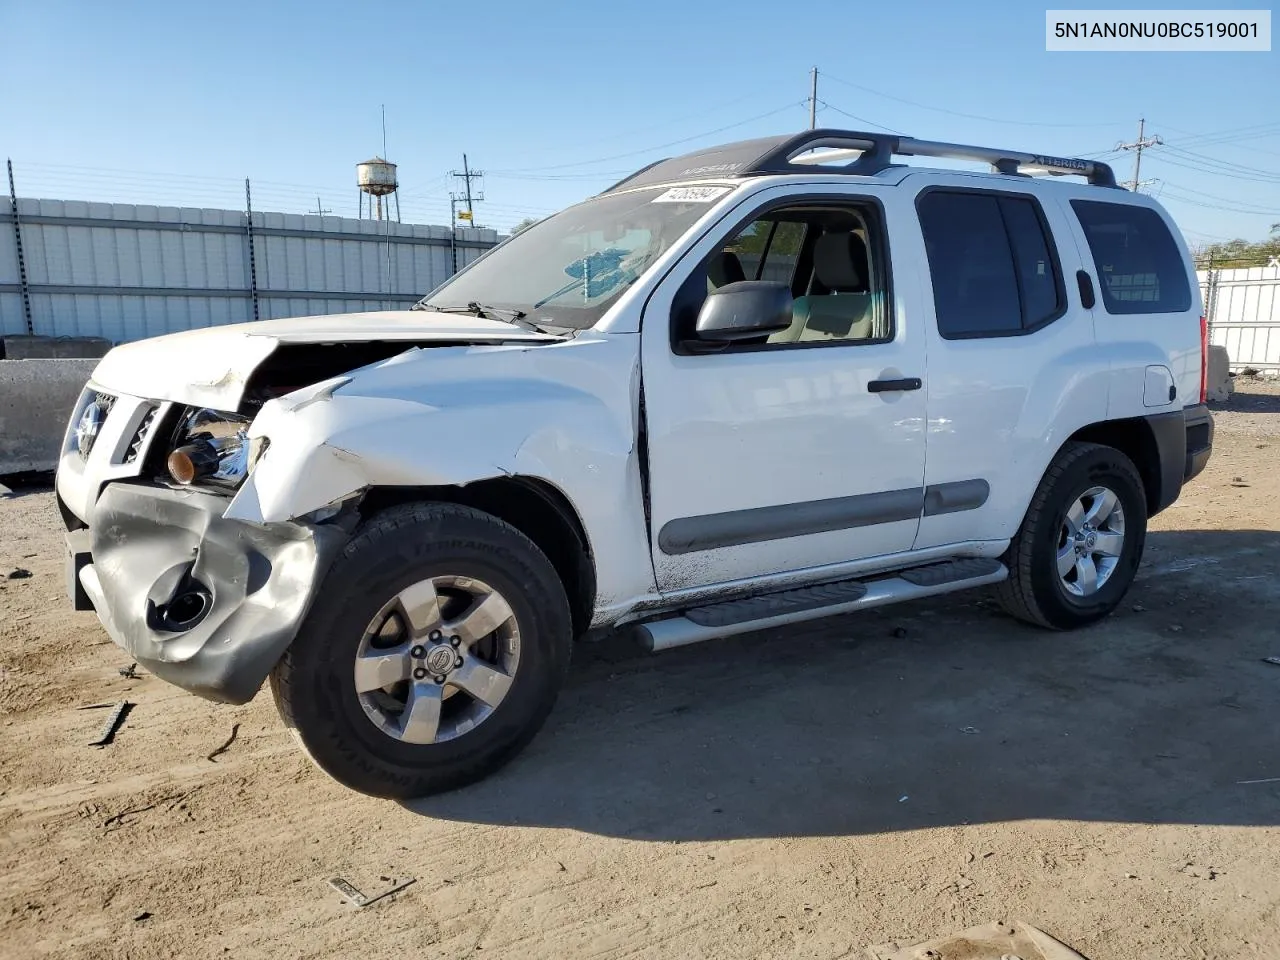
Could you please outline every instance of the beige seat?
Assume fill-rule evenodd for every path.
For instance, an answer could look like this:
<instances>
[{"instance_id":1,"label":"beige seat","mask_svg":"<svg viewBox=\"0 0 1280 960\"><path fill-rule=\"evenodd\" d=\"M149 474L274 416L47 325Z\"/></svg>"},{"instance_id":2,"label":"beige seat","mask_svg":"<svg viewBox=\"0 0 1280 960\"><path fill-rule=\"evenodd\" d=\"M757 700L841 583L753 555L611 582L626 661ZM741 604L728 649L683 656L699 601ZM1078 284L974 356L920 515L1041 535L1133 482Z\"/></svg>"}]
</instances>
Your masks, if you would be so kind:
<instances>
[{"instance_id":1,"label":"beige seat","mask_svg":"<svg viewBox=\"0 0 1280 960\"><path fill-rule=\"evenodd\" d=\"M769 337L769 342L796 342L831 339L870 339L873 335L874 299L868 288L869 261L864 241L855 233L830 233L819 237L814 248L814 287L822 292L796 298L793 309L793 321L789 328Z\"/></svg>"}]
</instances>

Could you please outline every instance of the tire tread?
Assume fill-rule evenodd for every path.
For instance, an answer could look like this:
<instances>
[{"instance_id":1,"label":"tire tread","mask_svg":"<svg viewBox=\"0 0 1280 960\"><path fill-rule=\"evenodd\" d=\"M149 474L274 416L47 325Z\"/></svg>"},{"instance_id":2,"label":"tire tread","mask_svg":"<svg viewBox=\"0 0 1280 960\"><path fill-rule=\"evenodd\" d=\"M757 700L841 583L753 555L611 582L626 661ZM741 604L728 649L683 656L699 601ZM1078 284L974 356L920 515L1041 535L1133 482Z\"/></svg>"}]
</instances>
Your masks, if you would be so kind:
<instances>
[{"instance_id":1,"label":"tire tread","mask_svg":"<svg viewBox=\"0 0 1280 960\"><path fill-rule=\"evenodd\" d=\"M1042 478L1025 516L1005 556L1010 573L1008 578L996 585L996 597L1005 611L1017 619L1048 629L1063 629L1049 618L1036 598L1032 587L1033 567L1033 545L1046 513L1053 511L1053 505L1050 499L1059 480L1078 462L1103 452L1119 454L1114 448L1091 442L1069 441L1057 454ZM1120 461L1115 465L1129 474L1138 489L1142 489L1141 478L1126 456L1120 453Z\"/></svg>"},{"instance_id":2,"label":"tire tread","mask_svg":"<svg viewBox=\"0 0 1280 960\"><path fill-rule=\"evenodd\" d=\"M490 528L494 537L449 535L451 542L492 550L496 540L505 540L507 544L527 551L535 564L543 564L552 579L556 579L551 563L533 541L513 526L494 516L467 506L437 502L414 502L390 508L370 518L342 550L326 574L326 581L336 573L340 576L346 563L367 561L368 553L410 527L424 531L459 523ZM478 780L492 772L521 750L536 734L554 705L554 697L545 701L520 735L496 752L478 754L467 761L452 763L449 770L428 792L434 793L456 788ZM300 732L299 689L301 674L299 656L306 656L306 646L294 642L285 652L270 675L270 687L281 719L292 731L306 755L321 769L326 769ZM570 623L568 601L562 590L558 596L538 598L541 604L553 607L556 619L566 625ZM567 673L570 658L566 654L556 665L557 687ZM331 728L328 738L338 751L345 751L346 746ZM405 797L422 793L384 790L379 795ZM369 792L375 792L354 783L347 784ZM323 598L315 607L324 608Z\"/></svg>"}]
</instances>

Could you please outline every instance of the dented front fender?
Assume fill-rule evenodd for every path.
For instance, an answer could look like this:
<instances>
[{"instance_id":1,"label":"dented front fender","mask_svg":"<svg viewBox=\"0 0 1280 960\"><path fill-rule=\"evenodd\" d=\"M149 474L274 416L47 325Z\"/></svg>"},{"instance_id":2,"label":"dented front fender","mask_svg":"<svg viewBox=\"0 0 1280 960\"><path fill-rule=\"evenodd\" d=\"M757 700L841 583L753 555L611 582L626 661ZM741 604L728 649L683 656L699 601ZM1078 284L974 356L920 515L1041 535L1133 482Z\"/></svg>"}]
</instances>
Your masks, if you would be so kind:
<instances>
[{"instance_id":1,"label":"dented front fender","mask_svg":"<svg viewBox=\"0 0 1280 960\"><path fill-rule=\"evenodd\" d=\"M587 336L574 341L537 347L414 350L265 404L253 423L249 436L267 438L268 447L226 511L226 518L262 524L296 520L376 487L459 486L505 476L535 477L561 490L581 518L597 563L599 620L653 589L637 449L639 382L636 336Z\"/></svg>"}]
</instances>

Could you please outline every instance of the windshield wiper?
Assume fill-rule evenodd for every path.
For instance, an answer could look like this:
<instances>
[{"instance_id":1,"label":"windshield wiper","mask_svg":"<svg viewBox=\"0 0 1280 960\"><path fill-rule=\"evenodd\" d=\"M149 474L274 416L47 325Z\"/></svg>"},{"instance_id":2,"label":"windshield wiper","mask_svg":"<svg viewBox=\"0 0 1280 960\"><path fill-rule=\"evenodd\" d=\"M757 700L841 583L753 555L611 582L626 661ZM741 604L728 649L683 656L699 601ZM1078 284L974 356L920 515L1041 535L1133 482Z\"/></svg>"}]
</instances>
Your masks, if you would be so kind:
<instances>
[{"instance_id":1,"label":"windshield wiper","mask_svg":"<svg viewBox=\"0 0 1280 960\"><path fill-rule=\"evenodd\" d=\"M464 306L436 306L424 303L415 306L443 313L464 314L508 323L535 332L558 335L557 331L547 328L527 319L527 312L517 309L496 307L482 304L477 301L472 301Z\"/></svg>"}]
</instances>

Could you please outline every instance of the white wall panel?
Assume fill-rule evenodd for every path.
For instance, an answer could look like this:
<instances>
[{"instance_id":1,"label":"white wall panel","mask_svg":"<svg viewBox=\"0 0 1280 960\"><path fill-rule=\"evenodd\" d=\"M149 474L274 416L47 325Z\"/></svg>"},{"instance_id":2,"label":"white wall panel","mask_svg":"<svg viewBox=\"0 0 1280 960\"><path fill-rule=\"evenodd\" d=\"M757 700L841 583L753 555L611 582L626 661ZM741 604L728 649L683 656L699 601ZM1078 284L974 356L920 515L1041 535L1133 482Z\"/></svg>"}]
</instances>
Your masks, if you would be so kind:
<instances>
[{"instance_id":1,"label":"white wall panel","mask_svg":"<svg viewBox=\"0 0 1280 960\"><path fill-rule=\"evenodd\" d=\"M120 342L179 330L252 320L245 214L238 211L70 201L19 199L24 255L31 292L32 321L37 334L60 336L101 336ZM254 214L254 254L261 318L402 308L442 283L451 273L450 233L447 227L262 212ZM12 221L0 208L0 334L25 333ZM491 245L498 241L495 231L458 230L458 241ZM459 245L459 268L475 259L483 250Z\"/></svg>"},{"instance_id":2,"label":"white wall panel","mask_svg":"<svg viewBox=\"0 0 1280 960\"><path fill-rule=\"evenodd\" d=\"M1248 367L1271 371L1280 370L1280 267L1252 267L1215 271L1211 284L1208 272L1200 271L1199 277L1210 324L1212 342L1227 348L1232 370Z\"/></svg>"}]
</instances>

